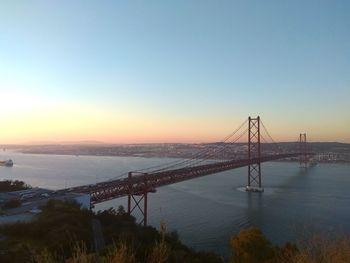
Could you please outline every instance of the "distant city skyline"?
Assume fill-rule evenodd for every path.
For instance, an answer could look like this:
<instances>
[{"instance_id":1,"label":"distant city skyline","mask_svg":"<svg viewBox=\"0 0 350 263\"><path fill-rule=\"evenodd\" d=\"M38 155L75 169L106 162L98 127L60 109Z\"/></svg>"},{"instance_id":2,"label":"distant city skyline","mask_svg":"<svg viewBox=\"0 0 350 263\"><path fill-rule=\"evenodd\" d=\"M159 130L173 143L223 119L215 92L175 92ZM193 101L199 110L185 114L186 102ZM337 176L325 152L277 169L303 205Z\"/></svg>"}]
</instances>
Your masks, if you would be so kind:
<instances>
[{"instance_id":1,"label":"distant city skyline","mask_svg":"<svg viewBox=\"0 0 350 263\"><path fill-rule=\"evenodd\" d=\"M334 141L350 143L350 1L219 1L136 1L132 2L104 1L42 1L1 1L0 6L0 144L17 144L39 142L97 141L108 143L191 143L212 142L220 140L250 116L260 116L276 141L296 141L298 134L306 132L310 141Z\"/></svg>"}]
</instances>

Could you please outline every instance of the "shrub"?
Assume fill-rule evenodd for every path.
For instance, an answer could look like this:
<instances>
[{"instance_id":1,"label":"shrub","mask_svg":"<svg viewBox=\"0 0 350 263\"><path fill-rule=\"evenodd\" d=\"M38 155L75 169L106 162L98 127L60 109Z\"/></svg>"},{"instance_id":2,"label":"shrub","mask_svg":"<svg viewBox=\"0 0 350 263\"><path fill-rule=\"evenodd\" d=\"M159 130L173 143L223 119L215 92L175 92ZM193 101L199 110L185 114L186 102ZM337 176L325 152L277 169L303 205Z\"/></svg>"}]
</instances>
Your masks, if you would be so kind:
<instances>
[{"instance_id":1,"label":"shrub","mask_svg":"<svg viewBox=\"0 0 350 263\"><path fill-rule=\"evenodd\" d=\"M11 199L13 200L10 200L4 203L2 208L5 209L7 209L19 207L21 206L21 204L20 200L16 199Z\"/></svg>"},{"instance_id":2,"label":"shrub","mask_svg":"<svg viewBox=\"0 0 350 263\"><path fill-rule=\"evenodd\" d=\"M264 262L273 259L275 256L275 249L271 242L265 237L259 229L255 228L248 228L240 231L236 236L232 237L230 241L230 245L232 253L231 258L231 262L247 263Z\"/></svg>"},{"instance_id":3,"label":"shrub","mask_svg":"<svg viewBox=\"0 0 350 263\"><path fill-rule=\"evenodd\" d=\"M23 190L30 189L31 187L31 186L22 181L17 180L11 181L13 180L3 180L5 181L0 181L0 192L9 192Z\"/></svg>"}]
</instances>

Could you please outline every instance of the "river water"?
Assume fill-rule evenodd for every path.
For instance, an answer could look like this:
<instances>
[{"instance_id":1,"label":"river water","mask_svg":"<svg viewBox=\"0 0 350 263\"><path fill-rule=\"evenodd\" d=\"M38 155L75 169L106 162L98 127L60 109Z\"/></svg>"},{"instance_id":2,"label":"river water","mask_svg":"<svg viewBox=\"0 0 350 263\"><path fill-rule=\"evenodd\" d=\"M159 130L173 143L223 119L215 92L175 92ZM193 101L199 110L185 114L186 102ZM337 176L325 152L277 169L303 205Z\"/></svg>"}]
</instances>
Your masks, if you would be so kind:
<instances>
[{"instance_id":1,"label":"river water","mask_svg":"<svg viewBox=\"0 0 350 263\"><path fill-rule=\"evenodd\" d=\"M287 241L297 241L309 233L321 231L328 232L341 231L350 234L350 164L320 164L302 171L297 163L285 162L271 162L262 164L262 176L265 193L246 193L241 188L246 185L247 167L219 173L159 188L156 193L149 195L149 224L158 227L161 220L165 222L169 231L176 230L184 243L198 250L212 250L227 256L229 238L243 227L255 226L262 230L265 235L277 245ZM0 167L0 180L7 179L17 179L22 180L33 186L56 189L94 183L111 179L125 172L170 162L175 159L161 158L114 157L24 154L6 151L0 153L0 160L12 158L15 164L12 168ZM126 205L126 198L121 198L97 205L95 209L100 210L113 206Z\"/></svg>"}]
</instances>

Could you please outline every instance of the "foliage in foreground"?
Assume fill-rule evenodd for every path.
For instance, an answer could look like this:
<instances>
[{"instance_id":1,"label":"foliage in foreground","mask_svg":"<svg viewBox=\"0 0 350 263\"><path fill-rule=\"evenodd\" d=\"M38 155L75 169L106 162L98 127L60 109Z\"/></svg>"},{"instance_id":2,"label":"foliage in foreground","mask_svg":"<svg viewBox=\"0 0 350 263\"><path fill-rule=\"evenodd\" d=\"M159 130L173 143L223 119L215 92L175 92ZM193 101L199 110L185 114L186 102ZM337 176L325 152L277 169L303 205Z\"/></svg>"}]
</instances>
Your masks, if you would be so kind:
<instances>
[{"instance_id":1,"label":"foliage in foreground","mask_svg":"<svg viewBox=\"0 0 350 263\"><path fill-rule=\"evenodd\" d=\"M2 180L4 181L0 181L0 192L9 192L23 190L30 189L31 187L31 186L22 181L16 180Z\"/></svg>"},{"instance_id":2,"label":"foliage in foreground","mask_svg":"<svg viewBox=\"0 0 350 263\"><path fill-rule=\"evenodd\" d=\"M106 210L96 214L87 210L81 210L77 204L58 201L49 201L37 219L30 223L19 223L0 227L0 232L7 238L0 242L0 262L65 263L135 263L141 262L148 263L217 263L221 262L240 263L275 263L279 262L292 263L325 263L332 262L341 263L350 262L350 243L348 238L320 237L312 239L298 247L294 244L287 243L281 247L274 246L257 228L244 229L230 239L231 256L225 261L215 253L205 252L196 252L181 243L176 233L168 233L163 223L159 232L155 228L139 226L135 222L135 218L125 213L123 208ZM91 224L92 219L98 220L101 224L106 247L97 253L94 248L93 236Z\"/></svg>"},{"instance_id":3,"label":"foliage in foreground","mask_svg":"<svg viewBox=\"0 0 350 263\"><path fill-rule=\"evenodd\" d=\"M3 209L7 209L19 207L21 206L21 201L16 199L11 199L13 200L9 200L3 204L1 208Z\"/></svg>"},{"instance_id":4,"label":"foliage in foreground","mask_svg":"<svg viewBox=\"0 0 350 263\"><path fill-rule=\"evenodd\" d=\"M135 223L135 218L126 214L122 208L117 211L112 208L96 214L87 210L81 210L78 204L51 200L42 208L42 212L35 221L28 223L18 223L1 227L0 232L7 238L0 242L0 262L9 262L13 263L20 262L50 262L55 263L70 262L183 262L222 262L219 256L211 253L196 252L181 243L176 233L166 233L164 226L161 233L154 228L140 226ZM98 220L101 224L104 239L107 247L97 253L94 248L94 242L91 224L93 218Z\"/></svg>"},{"instance_id":5,"label":"foliage in foreground","mask_svg":"<svg viewBox=\"0 0 350 263\"><path fill-rule=\"evenodd\" d=\"M294 244L288 243L281 247L274 246L269 240L264 237L260 230L253 228L241 230L237 235L232 237L230 241L231 254L230 261L232 263L305 263L346 263L350 262L350 238L343 236L327 236L323 235L318 237L313 237L298 247Z\"/></svg>"},{"instance_id":6,"label":"foliage in foreground","mask_svg":"<svg viewBox=\"0 0 350 263\"><path fill-rule=\"evenodd\" d=\"M299 249L294 245L287 243L282 247L274 247L271 242L266 239L258 229L251 228L242 230L239 234L233 237L230 241L230 245L232 254L228 262L233 263L331 263L346 263L350 262L350 244L349 239L345 238L330 239L325 237L314 238L310 240ZM223 262L225 261L216 257L213 258L213 254L202 254L199 257L171 259L170 255L173 253L170 246L165 240L166 233L161 228L161 239L155 242L149 254L141 260L136 259L134 247L122 242L117 245L112 246L103 254L88 253L86 248L76 245L74 249L73 257L67 260L66 263L135 263L139 262L150 263L183 262L205 263L206 262ZM33 256L34 263L58 263L52 256L48 256L47 252L42 252Z\"/></svg>"}]
</instances>

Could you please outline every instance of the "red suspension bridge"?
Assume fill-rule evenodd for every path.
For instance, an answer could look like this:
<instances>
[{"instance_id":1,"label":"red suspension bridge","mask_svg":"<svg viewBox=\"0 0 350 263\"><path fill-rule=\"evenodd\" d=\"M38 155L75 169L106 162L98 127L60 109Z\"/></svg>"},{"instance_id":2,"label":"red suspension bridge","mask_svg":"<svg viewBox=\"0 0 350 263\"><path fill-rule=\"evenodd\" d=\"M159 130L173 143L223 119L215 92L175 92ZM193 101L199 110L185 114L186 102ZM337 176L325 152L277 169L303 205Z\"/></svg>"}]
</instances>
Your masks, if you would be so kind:
<instances>
[{"instance_id":1,"label":"red suspension bridge","mask_svg":"<svg viewBox=\"0 0 350 263\"><path fill-rule=\"evenodd\" d=\"M154 192L159 187L184 181L211 174L246 166L248 167L247 182L246 191L263 192L262 184L261 163L281 159L299 157L300 167L307 168L309 157L314 154L307 151L307 145L306 134L300 134L298 143L295 144L295 149L285 151L275 142L259 117L253 118L249 117L241 126L228 136L224 138L218 147L212 147L202 150L191 158L177 161L159 166L152 167L137 171L132 171L128 172L126 177L117 179L98 183L93 185L74 187L71 191L90 194L91 198L91 205L124 196L128 196L128 213L131 214L136 210L140 211L142 215L142 223L147 226L147 198L149 193ZM233 156L229 159L218 159L217 156L239 141L244 135L248 135L248 140L246 156L242 158L242 154L238 156ZM262 151L262 146L267 143L274 146L273 150L267 151Z\"/></svg>"}]
</instances>

